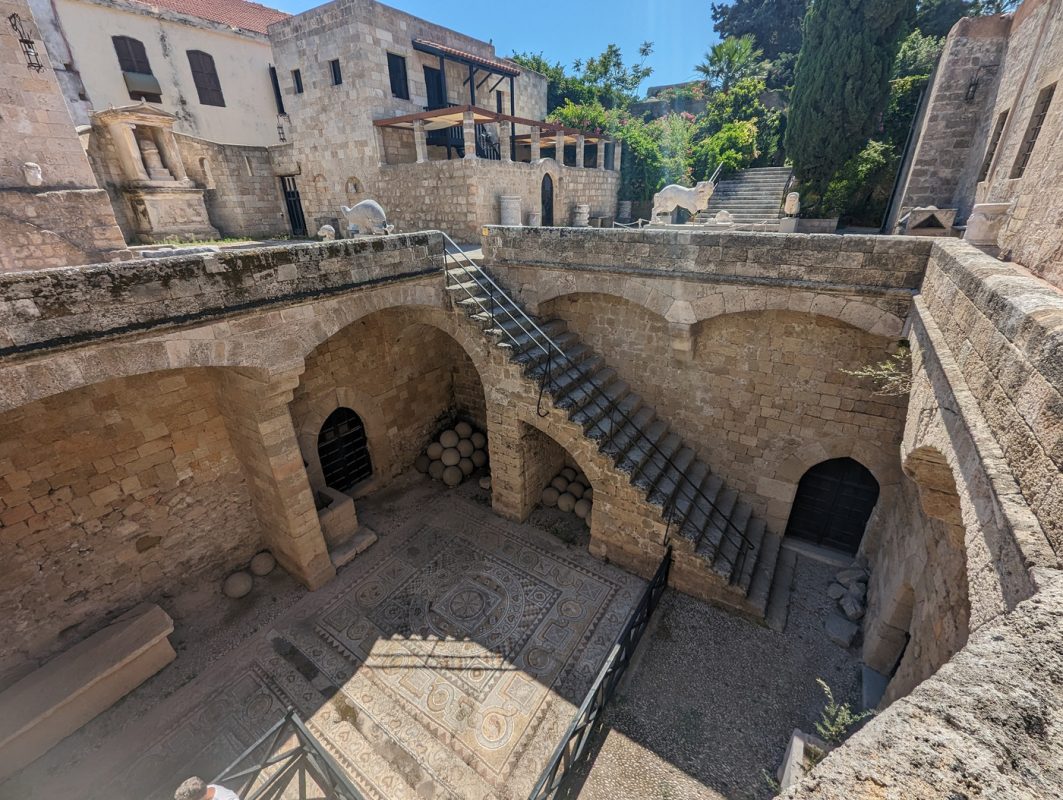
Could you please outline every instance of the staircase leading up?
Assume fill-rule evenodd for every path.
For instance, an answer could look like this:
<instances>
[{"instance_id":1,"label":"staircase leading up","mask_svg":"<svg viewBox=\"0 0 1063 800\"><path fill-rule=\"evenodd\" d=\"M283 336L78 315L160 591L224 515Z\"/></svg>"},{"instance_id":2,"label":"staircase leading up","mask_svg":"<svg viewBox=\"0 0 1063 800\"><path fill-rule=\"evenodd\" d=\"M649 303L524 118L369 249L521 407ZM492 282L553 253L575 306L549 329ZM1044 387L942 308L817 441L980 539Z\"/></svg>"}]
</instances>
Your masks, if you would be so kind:
<instances>
[{"instance_id":1,"label":"staircase leading up","mask_svg":"<svg viewBox=\"0 0 1063 800\"><path fill-rule=\"evenodd\" d=\"M792 173L791 167L768 167L742 170L725 180L720 181L716 186L707 208L698 214L696 222L711 222L719 211L726 210L732 215L736 227L759 230L778 230L778 221L781 216L781 208Z\"/></svg>"},{"instance_id":2,"label":"staircase leading up","mask_svg":"<svg viewBox=\"0 0 1063 800\"><path fill-rule=\"evenodd\" d=\"M541 320L528 314L481 265L450 257L445 278L454 303L523 368L524 376L551 397L555 406L567 414L642 494L657 518L668 521L673 554L673 582L682 591L723 604L755 620L763 621L769 601L782 537L766 531L765 524L725 481L711 470L656 411L560 319Z\"/></svg>"}]
</instances>

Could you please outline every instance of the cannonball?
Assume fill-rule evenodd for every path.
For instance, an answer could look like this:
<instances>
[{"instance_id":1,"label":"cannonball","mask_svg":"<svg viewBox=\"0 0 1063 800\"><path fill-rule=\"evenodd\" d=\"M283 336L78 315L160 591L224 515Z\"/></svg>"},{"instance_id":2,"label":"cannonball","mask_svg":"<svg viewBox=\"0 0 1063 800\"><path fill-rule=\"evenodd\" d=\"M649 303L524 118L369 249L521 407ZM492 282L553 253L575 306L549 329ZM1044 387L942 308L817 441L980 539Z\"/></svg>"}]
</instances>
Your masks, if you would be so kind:
<instances>
[{"instance_id":1,"label":"cannonball","mask_svg":"<svg viewBox=\"0 0 1063 800\"><path fill-rule=\"evenodd\" d=\"M591 503L584 499L580 499L575 504L573 509L576 515L577 516L582 519L586 519L591 511Z\"/></svg>"},{"instance_id":2,"label":"cannonball","mask_svg":"<svg viewBox=\"0 0 1063 800\"><path fill-rule=\"evenodd\" d=\"M427 454L421 454L415 459L414 466L417 471L421 473L427 473L430 464L432 460Z\"/></svg>"},{"instance_id":3,"label":"cannonball","mask_svg":"<svg viewBox=\"0 0 1063 800\"><path fill-rule=\"evenodd\" d=\"M470 457L475 467L479 468L483 466L487 463L487 457L484 451L479 449L474 451Z\"/></svg>"},{"instance_id":4,"label":"cannonball","mask_svg":"<svg viewBox=\"0 0 1063 800\"><path fill-rule=\"evenodd\" d=\"M443 473L446 467L441 460L433 460L429 466L428 473L433 479L438 480L442 479Z\"/></svg>"},{"instance_id":5,"label":"cannonball","mask_svg":"<svg viewBox=\"0 0 1063 800\"><path fill-rule=\"evenodd\" d=\"M469 438L470 438L473 444L476 449L484 449L486 445L486 436L482 433L478 431L474 431Z\"/></svg>"},{"instance_id":6,"label":"cannonball","mask_svg":"<svg viewBox=\"0 0 1063 800\"><path fill-rule=\"evenodd\" d=\"M276 567L276 559L269 551L264 551L255 555L250 561L249 568L253 575L262 577L268 575Z\"/></svg>"},{"instance_id":7,"label":"cannonball","mask_svg":"<svg viewBox=\"0 0 1063 800\"><path fill-rule=\"evenodd\" d=\"M426 450L426 454L430 460L437 460L440 458L444 448L439 442L432 442Z\"/></svg>"},{"instance_id":8,"label":"cannonball","mask_svg":"<svg viewBox=\"0 0 1063 800\"><path fill-rule=\"evenodd\" d=\"M571 481L575 479L577 475L576 471L574 469L565 467L560 471L559 475L569 481Z\"/></svg>"},{"instance_id":9,"label":"cannonball","mask_svg":"<svg viewBox=\"0 0 1063 800\"><path fill-rule=\"evenodd\" d=\"M567 490L569 481L560 475L559 475L551 481L550 485L560 493Z\"/></svg>"},{"instance_id":10,"label":"cannonball","mask_svg":"<svg viewBox=\"0 0 1063 800\"><path fill-rule=\"evenodd\" d=\"M439 443L445 448L455 448L461 437L453 430L447 430L442 433L439 439Z\"/></svg>"},{"instance_id":11,"label":"cannonball","mask_svg":"<svg viewBox=\"0 0 1063 800\"><path fill-rule=\"evenodd\" d=\"M448 467L457 465L461 458L460 452L455 447L451 447L444 450L441 456L441 460L444 465Z\"/></svg>"},{"instance_id":12,"label":"cannonball","mask_svg":"<svg viewBox=\"0 0 1063 800\"><path fill-rule=\"evenodd\" d=\"M469 476L474 471L475 467L471 459L467 458L462 458L459 462L458 466L464 476Z\"/></svg>"},{"instance_id":13,"label":"cannonball","mask_svg":"<svg viewBox=\"0 0 1063 800\"><path fill-rule=\"evenodd\" d=\"M228 597L234 599L242 598L251 592L253 584L253 579L251 573L244 571L237 571L228 576L223 583L222 588L223 593Z\"/></svg>"},{"instance_id":14,"label":"cannonball","mask_svg":"<svg viewBox=\"0 0 1063 800\"><path fill-rule=\"evenodd\" d=\"M560 510L568 512L572 511L575 505L576 501L575 497L567 492L560 494L557 501L557 505Z\"/></svg>"},{"instance_id":15,"label":"cannonball","mask_svg":"<svg viewBox=\"0 0 1063 800\"><path fill-rule=\"evenodd\" d=\"M584 494L586 487L578 481L572 481L567 488L568 492L573 495L576 499L580 499Z\"/></svg>"},{"instance_id":16,"label":"cannonball","mask_svg":"<svg viewBox=\"0 0 1063 800\"><path fill-rule=\"evenodd\" d=\"M464 476L461 469L457 466L447 466L443 472L443 482L447 485L453 487L461 483Z\"/></svg>"},{"instance_id":17,"label":"cannonball","mask_svg":"<svg viewBox=\"0 0 1063 800\"><path fill-rule=\"evenodd\" d=\"M461 421L456 424L454 429L460 438L469 438L473 432L472 426L468 422Z\"/></svg>"},{"instance_id":18,"label":"cannonball","mask_svg":"<svg viewBox=\"0 0 1063 800\"><path fill-rule=\"evenodd\" d=\"M556 505L559 496L559 492L551 486L548 486L542 491L541 500L542 505L546 507L552 507Z\"/></svg>"},{"instance_id":19,"label":"cannonball","mask_svg":"<svg viewBox=\"0 0 1063 800\"><path fill-rule=\"evenodd\" d=\"M469 458L474 451L475 448L469 439L460 439L457 445L457 449L462 458Z\"/></svg>"},{"instance_id":20,"label":"cannonball","mask_svg":"<svg viewBox=\"0 0 1063 800\"><path fill-rule=\"evenodd\" d=\"M479 478L479 485L481 489L487 490L491 489L492 483L490 474Z\"/></svg>"},{"instance_id":21,"label":"cannonball","mask_svg":"<svg viewBox=\"0 0 1063 800\"><path fill-rule=\"evenodd\" d=\"M584 485L584 487L589 487L590 483L583 472L579 471L573 480L575 480Z\"/></svg>"},{"instance_id":22,"label":"cannonball","mask_svg":"<svg viewBox=\"0 0 1063 800\"><path fill-rule=\"evenodd\" d=\"M583 498L589 502L593 500L593 488L589 487L584 491Z\"/></svg>"}]
</instances>

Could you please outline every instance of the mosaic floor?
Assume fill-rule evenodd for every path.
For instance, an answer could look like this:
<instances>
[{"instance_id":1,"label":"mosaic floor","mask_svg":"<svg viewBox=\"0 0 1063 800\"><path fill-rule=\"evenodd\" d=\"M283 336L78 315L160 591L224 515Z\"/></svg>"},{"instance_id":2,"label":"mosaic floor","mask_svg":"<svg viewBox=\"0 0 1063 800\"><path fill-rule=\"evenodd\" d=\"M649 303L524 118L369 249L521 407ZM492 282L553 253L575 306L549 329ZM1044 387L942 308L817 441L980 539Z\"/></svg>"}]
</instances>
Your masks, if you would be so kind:
<instances>
[{"instance_id":1,"label":"mosaic floor","mask_svg":"<svg viewBox=\"0 0 1063 800\"><path fill-rule=\"evenodd\" d=\"M526 798L570 719L644 583L534 528L506 522L459 492L444 493L420 480L360 504L360 515L381 538L323 590L307 596L284 617L118 735L110 737L85 764L80 797L171 799L173 788L191 773L212 778L262 735L291 705L368 798ZM28 796L56 796L41 761L28 774Z\"/></svg>"}]
</instances>

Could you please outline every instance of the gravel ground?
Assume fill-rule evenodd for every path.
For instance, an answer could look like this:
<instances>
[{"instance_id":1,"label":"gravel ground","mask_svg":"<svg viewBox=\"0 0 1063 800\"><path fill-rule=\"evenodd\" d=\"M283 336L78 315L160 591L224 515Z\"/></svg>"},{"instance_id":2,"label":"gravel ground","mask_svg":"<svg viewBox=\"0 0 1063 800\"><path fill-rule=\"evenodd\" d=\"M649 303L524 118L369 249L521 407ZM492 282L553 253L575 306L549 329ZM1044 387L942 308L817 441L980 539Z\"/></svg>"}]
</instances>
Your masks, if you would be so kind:
<instances>
[{"instance_id":1,"label":"gravel ground","mask_svg":"<svg viewBox=\"0 0 1063 800\"><path fill-rule=\"evenodd\" d=\"M656 627L649 630L633 670L607 710L605 726L592 746L596 752L588 774L575 775L570 795L584 800L721 798L748 800L771 797L774 793L764 773L774 776L795 726L811 732L825 701L815 678L823 678L832 688L837 699L859 707L860 671L856 650L846 651L827 640L822 628L832 603L824 593L837 569L802 557L798 560L787 628L782 635L749 623L692 598L669 590L656 613Z\"/></svg>"}]
</instances>

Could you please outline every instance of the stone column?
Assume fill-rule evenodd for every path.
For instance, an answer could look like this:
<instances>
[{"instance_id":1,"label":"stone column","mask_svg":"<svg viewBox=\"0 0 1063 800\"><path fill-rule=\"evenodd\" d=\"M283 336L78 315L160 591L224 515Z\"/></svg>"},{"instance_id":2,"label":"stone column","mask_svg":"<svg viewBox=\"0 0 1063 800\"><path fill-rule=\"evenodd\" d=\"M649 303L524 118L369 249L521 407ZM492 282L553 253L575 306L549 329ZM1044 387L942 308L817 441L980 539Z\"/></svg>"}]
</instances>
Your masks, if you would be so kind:
<instances>
[{"instance_id":1,"label":"stone column","mask_svg":"<svg viewBox=\"0 0 1063 800\"><path fill-rule=\"evenodd\" d=\"M152 132L164 164L176 181L187 181L187 176L181 154L172 130L168 128L153 128Z\"/></svg>"},{"instance_id":2,"label":"stone column","mask_svg":"<svg viewBox=\"0 0 1063 800\"><path fill-rule=\"evenodd\" d=\"M575 155L575 165L578 169L584 167L584 156L585 140L584 135L580 134L576 136Z\"/></svg>"},{"instance_id":3,"label":"stone column","mask_svg":"<svg viewBox=\"0 0 1063 800\"><path fill-rule=\"evenodd\" d=\"M502 162L512 162L511 151L512 123L507 120L499 121L499 143Z\"/></svg>"},{"instance_id":4,"label":"stone column","mask_svg":"<svg viewBox=\"0 0 1063 800\"><path fill-rule=\"evenodd\" d=\"M215 378L219 405L226 423L232 445L243 467L254 512L261 528L264 543L288 572L312 591L334 578L335 570L329 556L288 406L305 364L268 376L264 371L227 368L218 370Z\"/></svg>"},{"instance_id":5,"label":"stone column","mask_svg":"<svg viewBox=\"0 0 1063 800\"><path fill-rule=\"evenodd\" d=\"M424 163L428 161L428 155L425 125L423 120L416 120L413 124L413 131L417 163Z\"/></svg>"},{"instance_id":6,"label":"stone column","mask_svg":"<svg viewBox=\"0 0 1063 800\"><path fill-rule=\"evenodd\" d=\"M565 139L563 130L558 130L556 134L556 145L555 147L556 151L555 156L559 166L564 166L564 157Z\"/></svg>"},{"instance_id":7,"label":"stone column","mask_svg":"<svg viewBox=\"0 0 1063 800\"><path fill-rule=\"evenodd\" d=\"M464 159L473 159L477 158L476 149L476 127L474 115L470 110L463 113L463 127Z\"/></svg>"},{"instance_id":8,"label":"stone column","mask_svg":"<svg viewBox=\"0 0 1063 800\"><path fill-rule=\"evenodd\" d=\"M117 156L123 172L126 179L132 181L147 181L149 178L141 157L140 150L135 138L133 124L125 122L115 122L107 125L107 129L116 151Z\"/></svg>"},{"instance_id":9,"label":"stone column","mask_svg":"<svg viewBox=\"0 0 1063 800\"><path fill-rule=\"evenodd\" d=\"M614 170L619 172L621 170L622 144L621 140L615 140L614 144L613 167Z\"/></svg>"},{"instance_id":10,"label":"stone column","mask_svg":"<svg viewBox=\"0 0 1063 800\"><path fill-rule=\"evenodd\" d=\"M605 153L607 141L603 138L599 138L596 148L596 160L595 167L599 170L605 170Z\"/></svg>"},{"instance_id":11,"label":"stone column","mask_svg":"<svg viewBox=\"0 0 1063 800\"><path fill-rule=\"evenodd\" d=\"M533 125L530 132L530 160L533 162L541 158L541 152L540 129Z\"/></svg>"}]
</instances>

